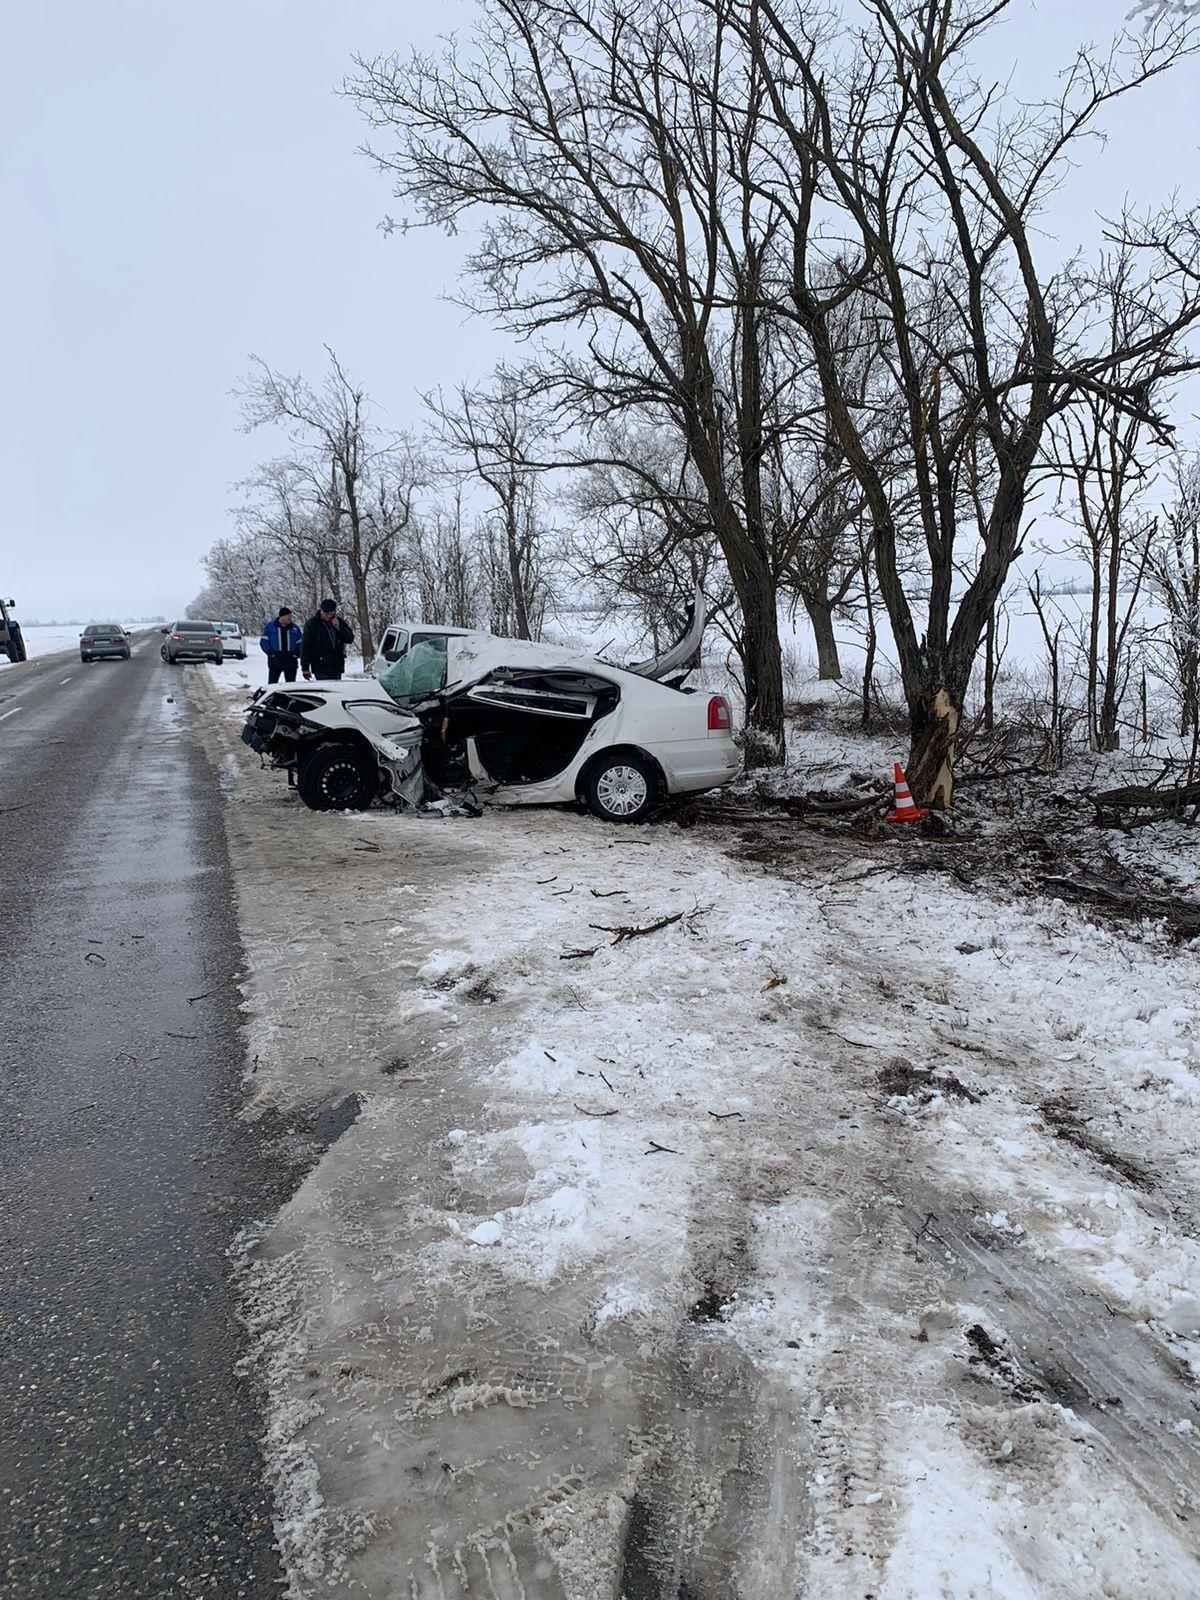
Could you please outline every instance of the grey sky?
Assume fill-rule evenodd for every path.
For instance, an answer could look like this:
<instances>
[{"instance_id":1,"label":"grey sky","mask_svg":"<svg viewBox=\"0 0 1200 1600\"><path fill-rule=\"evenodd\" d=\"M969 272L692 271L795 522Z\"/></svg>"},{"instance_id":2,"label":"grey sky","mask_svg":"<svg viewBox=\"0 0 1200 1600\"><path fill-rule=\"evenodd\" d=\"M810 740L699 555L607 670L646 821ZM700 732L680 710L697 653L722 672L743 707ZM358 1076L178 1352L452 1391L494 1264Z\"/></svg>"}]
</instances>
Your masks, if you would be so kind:
<instances>
[{"instance_id":1,"label":"grey sky","mask_svg":"<svg viewBox=\"0 0 1200 1600\"><path fill-rule=\"evenodd\" d=\"M317 373L328 341L400 425L418 421L417 389L487 371L501 343L437 298L452 281L463 245L421 233L385 238L376 225L392 204L385 183L356 151L364 132L353 107L333 93L352 56L426 42L470 13L468 0L451 5L390 0L43 0L9 9L0 79L0 201L7 234L0 269L6 375L0 417L4 494L0 517L0 587L16 596L25 617L179 610L200 586L199 556L228 527L234 482L277 444L267 434L241 436L231 390L252 351L285 370ZM1053 225L1062 240L1095 238L1094 208L1116 209L1127 191L1151 202L1178 186L1185 198L1200 193L1196 116L1200 77L1192 62L1115 113L1112 140L1071 183ZM1019 84L1049 87L1048 73L1083 37L1105 38L1128 10L1128 0L1046 0L995 35L993 72L1014 71Z\"/></svg>"}]
</instances>

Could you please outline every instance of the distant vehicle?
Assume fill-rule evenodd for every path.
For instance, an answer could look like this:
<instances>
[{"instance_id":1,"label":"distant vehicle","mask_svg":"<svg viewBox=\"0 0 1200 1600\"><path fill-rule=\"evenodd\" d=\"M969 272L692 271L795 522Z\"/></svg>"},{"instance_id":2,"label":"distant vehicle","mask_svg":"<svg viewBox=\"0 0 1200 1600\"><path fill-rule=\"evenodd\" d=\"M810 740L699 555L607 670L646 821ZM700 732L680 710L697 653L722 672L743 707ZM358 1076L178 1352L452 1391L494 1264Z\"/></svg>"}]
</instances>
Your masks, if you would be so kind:
<instances>
[{"instance_id":1,"label":"distant vehicle","mask_svg":"<svg viewBox=\"0 0 1200 1600\"><path fill-rule=\"evenodd\" d=\"M242 660L246 660L247 650L245 638L239 623L232 620L228 620L220 622L219 629L223 643L224 654L235 656Z\"/></svg>"},{"instance_id":2,"label":"distant vehicle","mask_svg":"<svg viewBox=\"0 0 1200 1600\"><path fill-rule=\"evenodd\" d=\"M581 802L599 819L615 822L639 822L667 797L698 793L732 781L740 765L725 696L694 694L681 687L685 672L668 684L656 680L691 660L700 643L705 613L698 607L677 646L652 661L621 669L573 650L452 629L420 629L374 685L368 680L307 683L262 693L248 711L242 739L276 766L290 769L302 801L313 809L361 809L377 798L417 803L426 784L437 790L464 788L497 804L554 804Z\"/></svg>"},{"instance_id":3,"label":"distant vehicle","mask_svg":"<svg viewBox=\"0 0 1200 1600\"><path fill-rule=\"evenodd\" d=\"M122 625L109 622L93 622L87 624L80 636L80 660L85 663L104 658L130 659L131 653L129 638Z\"/></svg>"},{"instance_id":4,"label":"distant vehicle","mask_svg":"<svg viewBox=\"0 0 1200 1600\"><path fill-rule=\"evenodd\" d=\"M177 664L185 660L209 660L216 664L222 664L224 657L223 643L219 625L212 621L186 619L161 630L165 637L161 650L162 659L169 664Z\"/></svg>"},{"instance_id":5,"label":"distant vehicle","mask_svg":"<svg viewBox=\"0 0 1200 1600\"><path fill-rule=\"evenodd\" d=\"M20 624L11 615L10 608L15 607L15 600L0 600L0 654L6 654L11 663L24 662L27 658L27 653Z\"/></svg>"}]
</instances>

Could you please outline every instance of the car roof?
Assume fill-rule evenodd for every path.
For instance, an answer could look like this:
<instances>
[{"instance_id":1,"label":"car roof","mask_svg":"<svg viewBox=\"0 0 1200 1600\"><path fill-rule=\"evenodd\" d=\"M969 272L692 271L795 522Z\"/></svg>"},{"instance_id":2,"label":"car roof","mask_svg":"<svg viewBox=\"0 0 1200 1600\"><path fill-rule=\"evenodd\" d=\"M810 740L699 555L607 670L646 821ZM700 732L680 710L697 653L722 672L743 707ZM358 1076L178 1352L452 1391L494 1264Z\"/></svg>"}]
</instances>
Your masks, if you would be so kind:
<instances>
[{"instance_id":1,"label":"car roof","mask_svg":"<svg viewBox=\"0 0 1200 1600\"><path fill-rule=\"evenodd\" d=\"M411 633L417 632L460 637L469 635L477 631L448 625L429 624L418 621L397 620L389 624L385 632L389 632L395 629Z\"/></svg>"},{"instance_id":2,"label":"car roof","mask_svg":"<svg viewBox=\"0 0 1200 1600\"><path fill-rule=\"evenodd\" d=\"M672 694L680 692L651 678L612 665L577 648L530 641L508 639L480 632L462 632L448 649L452 664L446 676L448 686L472 683L500 668L556 669L598 675L630 690L660 691Z\"/></svg>"}]
</instances>

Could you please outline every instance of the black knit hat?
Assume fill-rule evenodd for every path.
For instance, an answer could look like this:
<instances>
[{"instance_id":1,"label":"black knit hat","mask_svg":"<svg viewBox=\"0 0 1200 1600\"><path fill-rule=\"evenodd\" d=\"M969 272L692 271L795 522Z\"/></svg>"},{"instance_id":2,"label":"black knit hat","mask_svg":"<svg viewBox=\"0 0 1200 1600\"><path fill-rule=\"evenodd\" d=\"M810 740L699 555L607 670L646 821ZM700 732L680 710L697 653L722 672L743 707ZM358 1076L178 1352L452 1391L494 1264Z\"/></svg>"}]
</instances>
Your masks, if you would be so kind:
<instances>
[{"instance_id":1,"label":"black knit hat","mask_svg":"<svg viewBox=\"0 0 1200 1600\"><path fill-rule=\"evenodd\" d=\"M285 616L291 616L292 612L290 607L285 606L280 608L279 612L277 614L277 620L281 619Z\"/></svg>"}]
</instances>

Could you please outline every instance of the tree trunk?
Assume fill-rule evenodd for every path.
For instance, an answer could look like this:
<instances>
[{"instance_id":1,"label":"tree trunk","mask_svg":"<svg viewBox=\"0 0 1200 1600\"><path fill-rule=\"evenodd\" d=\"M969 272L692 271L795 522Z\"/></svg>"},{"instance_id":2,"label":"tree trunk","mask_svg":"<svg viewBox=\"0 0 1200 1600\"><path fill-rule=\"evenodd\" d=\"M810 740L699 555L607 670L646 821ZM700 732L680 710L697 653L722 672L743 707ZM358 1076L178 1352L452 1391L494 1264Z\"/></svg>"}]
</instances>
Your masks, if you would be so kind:
<instances>
[{"instance_id":1,"label":"tree trunk","mask_svg":"<svg viewBox=\"0 0 1200 1600\"><path fill-rule=\"evenodd\" d=\"M353 563L351 575L355 593L355 600L359 626L358 640L361 649L364 666L368 666L374 657L375 652L366 581L357 563Z\"/></svg>"},{"instance_id":2,"label":"tree trunk","mask_svg":"<svg viewBox=\"0 0 1200 1600\"><path fill-rule=\"evenodd\" d=\"M842 675L837 642L833 622L833 607L827 602L815 597L802 596L813 629L817 652L819 679L824 680L840 680Z\"/></svg>"},{"instance_id":3,"label":"tree trunk","mask_svg":"<svg viewBox=\"0 0 1200 1600\"><path fill-rule=\"evenodd\" d=\"M745 670L746 715L745 756L747 766L782 766L785 756L782 664L778 625L776 587L765 560L743 546L729 564L743 617L742 647Z\"/></svg>"},{"instance_id":4,"label":"tree trunk","mask_svg":"<svg viewBox=\"0 0 1200 1600\"><path fill-rule=\"evenodd\" d=\"M961 698L956 702L945 686L938 686L909 698L912 733L906 776L916 804L946 810L951 808L953 789L953 765L962 711Z\"/></svg>"},{"instance_id":5,"label":"tree trunk","mask_svg":"<svg viewBox=\"0 0 1200 1600\"><path fill-rule=\"evenodd\" d=\"M996 652L996 611L994 605L989 613L985 634L985 669L982 720L984 729L988 732L994 731L995 721L995 683L997 671Z\"/></svg>"},{"instance_id":6,"label":"tree trunk","mask_svg":"<svg viewBox=\"0 0 1200 1600\"><path fill-rule=\"evenodd\" d=\"M515 484L509 484L504 506L504 522L507 556L512 594L514 636L519 639L528 639L532 638L526 590L526 571L521 554L518 521L519 510L517 500L519 490Z\"/></svg>"}]
</instances>

